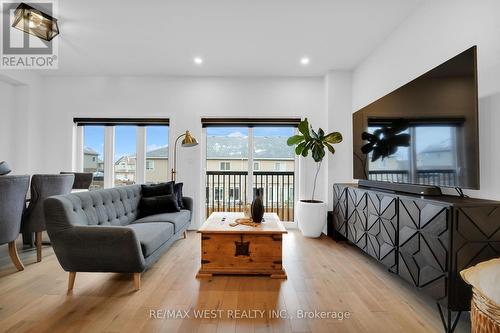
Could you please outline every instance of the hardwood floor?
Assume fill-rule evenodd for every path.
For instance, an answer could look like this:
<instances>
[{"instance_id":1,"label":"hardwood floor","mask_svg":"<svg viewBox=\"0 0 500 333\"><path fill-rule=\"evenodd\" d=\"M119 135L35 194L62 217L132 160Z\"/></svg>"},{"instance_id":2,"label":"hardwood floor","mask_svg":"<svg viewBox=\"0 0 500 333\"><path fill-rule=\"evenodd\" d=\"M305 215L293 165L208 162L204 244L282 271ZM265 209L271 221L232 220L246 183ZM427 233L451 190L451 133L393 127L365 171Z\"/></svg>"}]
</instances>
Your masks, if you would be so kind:
<instances>
[{"instance_id":1,"label":"hardwood floor","mask_svg":"<svg viewBox=\"0 0 500 333\"><path fill-rule=\"evenodd\" d=\"M72 294L67 296L68 273L61 269L51 248L44 247L42 262L36 264L36 250L19 252L26 269L19 273L10 261L6 248L0 246L0 251L6 252L6 257L0 259L0 332L250 332L442 332L442 326L434 303L413 291L409 286L359 250L343 242L335 242L325 237L318 239L306 239L297 230L283 236L284 266L288 275L288 280L278 280L267 277L252 277L216 276L204 279L195 279L200 263L200 235L189 231L187 238L179 240L153 267L142 275L141 290L135 293L132 274L94 273L78 273ZM293 317L300 310L350 312L350 318L342 320L328 319L272 318L267 310L276 310ZM190 310L190 318L162 319L151 318L153 310ZM194 310L220 310L221 318L194 318ZM468 332L470 323L464 315L455 332ZM243 314L254 315L257 319L241 318ZM256 310L265 310L263 317ZM159 318L162 312L153 312ZM238 313L234 310L246 311Z\"/></svg>"}]
</instances>

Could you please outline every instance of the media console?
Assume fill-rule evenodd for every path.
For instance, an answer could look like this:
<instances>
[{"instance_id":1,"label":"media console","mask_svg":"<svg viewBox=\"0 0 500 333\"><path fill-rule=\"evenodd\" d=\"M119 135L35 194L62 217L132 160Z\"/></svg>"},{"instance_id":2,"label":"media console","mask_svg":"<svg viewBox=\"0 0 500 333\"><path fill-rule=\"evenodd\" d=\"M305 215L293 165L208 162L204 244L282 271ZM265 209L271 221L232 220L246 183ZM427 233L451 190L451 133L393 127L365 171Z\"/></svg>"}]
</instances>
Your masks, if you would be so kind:
<instances>
[{"instance_id":1,"label":"media console","mask_svg":"<svg viewBox=\"0 0 500 333\"><path fill-rule=\"evenodd\" d=\"M377 260L391 271L436 301L443 324L446 332L453 332L461 312L470 310L471 290L460 277L459 272L464 269L480 262L500 256L500 202L495 201L449 196L434 196L428 197L409 194L389 193L383 191L363 188L353 184L334 184L333 189L333 232L336 238L346 239ZM452 312L458 312L452 320Z\"/></svg>"}]
</instances>

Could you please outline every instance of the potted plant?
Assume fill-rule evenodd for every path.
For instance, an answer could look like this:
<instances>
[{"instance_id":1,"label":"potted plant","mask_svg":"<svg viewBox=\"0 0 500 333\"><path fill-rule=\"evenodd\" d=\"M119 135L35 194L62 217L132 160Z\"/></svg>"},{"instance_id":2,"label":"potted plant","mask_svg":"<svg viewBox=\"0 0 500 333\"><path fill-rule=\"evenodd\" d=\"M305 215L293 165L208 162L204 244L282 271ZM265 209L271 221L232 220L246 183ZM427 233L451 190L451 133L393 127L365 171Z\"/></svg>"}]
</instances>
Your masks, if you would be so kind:
<instances>
[{"instance_id":1,"label":"potted plant","mask_svg":"<svg viewBox=\"0 0 500 333\"><path fill-rule=\"evenodd\" d=\"M326 223L327 207L326 203L319 200L315 200L315 194L318 175L327 150L332 154L336 153L333 145L342 142L342 134L338 132L334 132L327 134L320 128L316 132L309 124L307 118L299 123L298 128L300 133L287 139L287 144L291 146L295 145L295 154L300 156L307 157L310 151L313 159L316 163L316 170L314 178L311 199L299 201L296 208L296 215L299 227L304 236L311 237L319 237Z\"/></svg>"}]
</instances>

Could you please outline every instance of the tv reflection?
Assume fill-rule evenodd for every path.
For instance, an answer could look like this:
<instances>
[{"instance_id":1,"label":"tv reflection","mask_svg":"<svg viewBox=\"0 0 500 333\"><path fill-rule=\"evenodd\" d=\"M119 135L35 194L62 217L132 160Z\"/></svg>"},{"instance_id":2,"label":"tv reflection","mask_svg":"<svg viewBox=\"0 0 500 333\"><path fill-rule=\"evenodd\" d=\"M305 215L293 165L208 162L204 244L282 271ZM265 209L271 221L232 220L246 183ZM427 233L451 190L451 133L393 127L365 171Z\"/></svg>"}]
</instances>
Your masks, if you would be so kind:
<instances>
[{"instance_id":1,"label":"tv reflection","mask_svg":"<svg viewBox=\"0 0 500 333\"><path fill-rule=\"evenodd\" d=\"M363 144L360 149L364 156L363 163L367 169L368 179L372 180L447 186L457 186L460 169L460 153L458 147L464 146L459 143L461 137L463 120L459 119L419 120L412 121L407 119L385 119L376 118L368 120L368 129L362 132L361 137Z\"/></svg>"}]
</instances>

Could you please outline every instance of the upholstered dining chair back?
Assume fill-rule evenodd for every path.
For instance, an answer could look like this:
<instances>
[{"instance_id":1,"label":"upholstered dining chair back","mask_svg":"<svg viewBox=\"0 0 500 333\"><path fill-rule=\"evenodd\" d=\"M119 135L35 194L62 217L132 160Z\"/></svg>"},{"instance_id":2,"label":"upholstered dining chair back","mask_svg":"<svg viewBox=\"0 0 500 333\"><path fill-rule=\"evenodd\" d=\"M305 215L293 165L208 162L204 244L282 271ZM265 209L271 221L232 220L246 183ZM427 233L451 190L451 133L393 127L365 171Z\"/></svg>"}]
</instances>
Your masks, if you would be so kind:
<instances>
[{"instance_id":1,"label":"upholstered dining chair back","mask_svg":"<svg viewBox=\"0 0 500 333\"><path fill-rule=\"evenodd\" d=\"M88 190L90 187L92 183L93 179L93 174L91 173L66 172L62 172L59 174L72 174L75 176L74 183L72 189L75 190Z\"/></svg>"},{"instance_id":2,"label":"upholstered dining chair back","mask_svg":"<svg viewBox=\"0 0 500 333\"><path fill-rule=\"evenodd\" d=\"M62 175L38 174L32 175L30 193L31 195L29 205L23 217L22 226L22 232L40 232L46 230L43 203L44 200L50 196L66 194L70 193L73 186L74 178L73 174Z\"/></svg>"},{"instance_id":3,"label":"upholstered dining chair back","mask_svg":"<svg viewBox=\"0 0 500 333\"><path fill-rule=\"evenodd\" d=\"M14 241L19 236L22 216L25 206L25 202L29 184L29 175L17 175L15 176L0 176L0 244L5 244Z\"/></svg>"}]
</instances>

